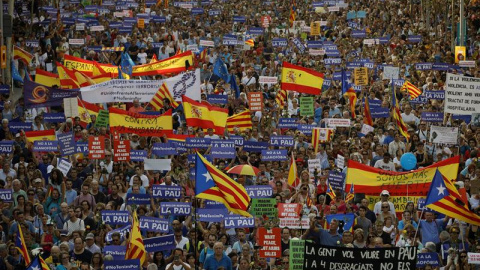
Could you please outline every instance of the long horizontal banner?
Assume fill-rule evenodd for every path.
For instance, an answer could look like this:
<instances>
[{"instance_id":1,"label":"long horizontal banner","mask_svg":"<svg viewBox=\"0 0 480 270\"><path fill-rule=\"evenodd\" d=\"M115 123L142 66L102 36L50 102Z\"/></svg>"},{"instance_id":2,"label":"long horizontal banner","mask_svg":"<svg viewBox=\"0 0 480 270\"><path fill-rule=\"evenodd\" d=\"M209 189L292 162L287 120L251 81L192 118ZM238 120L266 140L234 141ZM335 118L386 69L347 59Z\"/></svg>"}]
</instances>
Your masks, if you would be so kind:
<instances>
[{"instance_id":1,"label":"long horizontal banner","mask_svg":"<svg viewBox=\"0 0 480 270\"><path fill-rule=\"evenodd\" d=\"M61 89L48 87L34 82L29 80L25 80L24 85L24 101L26 106L30 108L37 107L44 107L59 106L63 104L64 98L69 98L76 97L81 93L76 89Z\"/></svg>"},{"instance_id":2,"label":"long horizontal banner","mask_svg":"<svg viewBox=\"0 0 480 270\"><path fill-rule=\"evenodd\" d=\"M345 190L350 190L350 185L354 183L355 193L364 193L367 195L378 195L383 190L388 190L391 196L404 196L408 194L410 196L426 196L437 168L443 175L449 179L456 179L458 170L459 161L459 157L456 156L417 170L406 172L398 172L386 171L372 167L350 160L349 159L348 165Z\"/></svg>"},{"instance_id":3,"label":"long horizontal banner","mask_svg":"<svg viewBox=\"0 0 480 270\"><path fill-rule=\"evenodd\" d=\"M133 66L132 72L132 76L151 76L163 74L174 73L182 72L187 70L187 67L193 66L193 54L191 51L187 51L181 54L176 55L166 59L152 63L141 65Z\"/></svg>"},{"instance_id":4,"label":"long horizontal banner","mask_svg":"<svg viewBox=\"0 0 480 270\"><path fill-rule=\"evenodd\" d=\"M163 80L130 80L116 79L90 86L80 88L82 99L91 103L127 102L133 102L134 99L139 99L140 102L150 102L160 86L165 82L173 98L178 101L181 101L181 96L184 95L195 100L200 100L200 70L196 69L195 71L188 72Z\"/></svg>"},{"instance_id":5,"label":"long horizontal banner","mask_svg":"<svg viewBox=\"0 0 480 270\"><path fill-rule=\"evenodd\" d=\"M109 119L110 129L118 131L120 133L134 133L140 136L160 136L163 134L171 134L173 129L172 124L172 115L170 110L163 114L159 116L154 116L131 113L120 109L111 107L109 110Z\"/></svg>"},{"instance_id":6,"label":"long horizontal banner","mask_svg":"<svg viewBox=\"0 0 480 270\"><path fill-rule=\"evenodd\" d=\"M93 76L94 65L94 61L87 60L65 54L64 57L64 65L66 68L73 69L83 72L85 75L89 76ZM114 65L105 64L101 63L95 63L102 68L105 72L110 73L115 76L118 76L118 67Z\"/></svg>"}]
</instances>

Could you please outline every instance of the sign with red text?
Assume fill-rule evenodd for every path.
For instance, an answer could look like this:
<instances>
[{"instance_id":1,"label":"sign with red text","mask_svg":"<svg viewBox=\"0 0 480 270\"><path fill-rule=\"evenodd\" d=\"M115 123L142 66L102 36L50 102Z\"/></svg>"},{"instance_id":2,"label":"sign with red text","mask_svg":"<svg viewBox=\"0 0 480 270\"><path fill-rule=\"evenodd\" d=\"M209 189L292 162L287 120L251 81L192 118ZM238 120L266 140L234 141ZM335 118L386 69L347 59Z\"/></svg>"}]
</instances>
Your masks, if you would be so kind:
<instances>
[{"instance_id":1,"label":"sign with red text","mask_svg":"<svg viewBox=\"0 0 480 270\"><path fill-rule=\"evenodd\" d=\"M105 157L105 137L103 136L93 136L89 137L88 147L89 153L88 157L91 159L104 159Z\"/></svg>"},{"instance_id":2,"label":"sign with red text","mask_svg":"<svg viewBox=\"0 0 480 270\"><path fill-rule=\"evenodd\" d=\"M260 92L251 92L249 93L248 94L248 98L249 106L251 111L262 111L263 109L263 94Z\"/></svg>"},{"instance_id":3,"label":"sign with red text","mask_svg":"<svg viewBox=\"0 0 480 270\"><path fill-rule=\"evenodd\" d=\"M269 230L261 226L258 230L258 245L262 247L259 252L259 256L265 258L270 257L279 258L282 256L281 249L281 228L273 228Z\"/></svg>"},{"instance_id":4,"label":"sign with red text","mask_svg":"<svg viewBox=\"0 0 480 270\"><path fill-rule=\"evenodd\" d=\"M114 161L116 162L125 161L129 161L130 159L130 141L120 140L115 140L114 143Z\"/></svg>"},{"instance_id":5,"label":"sign with red text","mask_svg":"<svg viewBox=\"0 0 480 270\"><path fill-rule=\"evenodd\" d=\"M279 203L278 206L278 213L280 218L299 218L300 213L302 209L302 205L301 204L293 203Z\"/></svg>"}]
</instances>

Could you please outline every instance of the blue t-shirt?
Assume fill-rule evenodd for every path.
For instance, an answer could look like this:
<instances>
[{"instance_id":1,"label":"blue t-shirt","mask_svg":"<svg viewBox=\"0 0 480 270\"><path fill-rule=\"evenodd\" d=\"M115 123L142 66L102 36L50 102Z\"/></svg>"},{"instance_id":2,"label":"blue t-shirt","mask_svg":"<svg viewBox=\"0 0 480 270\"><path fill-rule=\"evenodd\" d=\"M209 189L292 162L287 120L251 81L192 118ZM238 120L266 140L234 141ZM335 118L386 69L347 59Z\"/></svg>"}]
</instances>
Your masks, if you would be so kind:
<instances>
[{"instance_id":1,"label":"blue t-shirt","mask_svg":"<svg viewBox=\"0 0 480 270\"><path fill-rule=\"evenodd\" d=\"M443 230L444 224L443 219L437 219L430 222L425 221L427 220L421 220L420 223L420 230L422 241L422 245L423 243L424 247L427 242L432 242L436 244L440 242L439 236L439 232Z\"/></svg>"},{"instance_id":2,"label":"blue t-shirt","mask_svg":"<svg viewBox=\"0 0 480 270\"><path fill-rule=\"evenodd\" d=\"M222 260L217 261L214 255L210 256L207 257L204 264L203 269L208 270L216 270L220 267L224 267L227 270L232 270L232 263L230 258L224 254L223 255L221 259Z\"/></svg>"},{"instance_id":3,"label":"blue t-shirt","mask_svg":"<svg viewBox=\"0 0 480 270\"><path fill-rule=\"evenodd\" d=\"M340 242L341 244L342 238L342 236L341 235L337 233L334 235L330 234L329 230L320 229L320 243L321 245L332 246L338 246Z\"/></svg>"}]
</instances>

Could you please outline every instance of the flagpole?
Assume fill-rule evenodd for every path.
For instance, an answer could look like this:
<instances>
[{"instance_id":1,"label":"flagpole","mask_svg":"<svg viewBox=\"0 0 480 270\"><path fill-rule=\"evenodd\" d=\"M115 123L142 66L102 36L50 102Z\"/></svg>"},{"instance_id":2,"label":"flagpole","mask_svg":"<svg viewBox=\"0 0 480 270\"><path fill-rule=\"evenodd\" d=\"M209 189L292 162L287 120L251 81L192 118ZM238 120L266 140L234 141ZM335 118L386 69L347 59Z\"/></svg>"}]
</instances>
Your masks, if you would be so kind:
<instances>
[{"instance_id":1,"label":"flagpole","mask_svg":"<svg viewBox=\"0 0 480 270\"><path fill-rule=\"evenodd\" d=\"M425 210L426 206L424 206L421 213L419 221L417 225L417 226L414 237L413 241L415 241L418 231L420 227L420 225L421 217L422 217Z\"/></svg>"}]
</instances>

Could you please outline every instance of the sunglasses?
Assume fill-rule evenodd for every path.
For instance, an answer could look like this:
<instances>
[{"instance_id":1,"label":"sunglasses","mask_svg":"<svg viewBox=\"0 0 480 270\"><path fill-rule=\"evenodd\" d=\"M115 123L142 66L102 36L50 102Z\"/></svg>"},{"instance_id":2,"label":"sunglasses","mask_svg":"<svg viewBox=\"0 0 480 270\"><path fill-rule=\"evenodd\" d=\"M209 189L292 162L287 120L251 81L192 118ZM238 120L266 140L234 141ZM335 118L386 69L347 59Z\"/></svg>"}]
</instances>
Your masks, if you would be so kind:
<instances>
[{"instance_id":1,"label":"sunglasses","mask_svg":"<svg viewBox=\"0 0 480 270\"><path fill-rule=\"evenodd\" d=\"M389 208L389 206L382 206L382 210L383 209Z\"/></svg>"}]
</instances>

